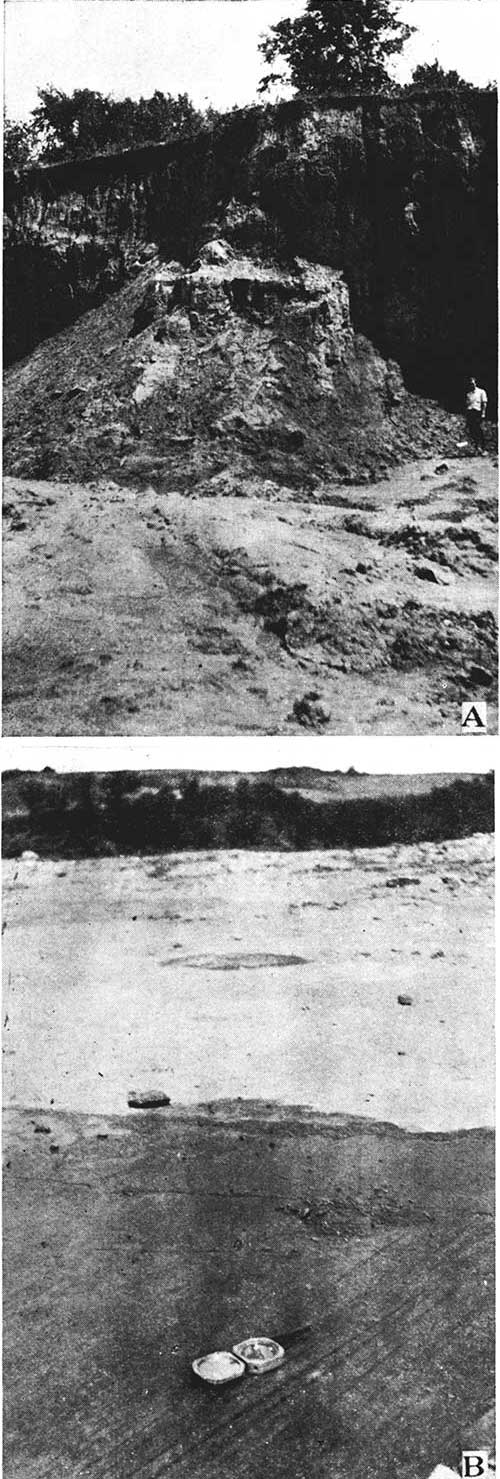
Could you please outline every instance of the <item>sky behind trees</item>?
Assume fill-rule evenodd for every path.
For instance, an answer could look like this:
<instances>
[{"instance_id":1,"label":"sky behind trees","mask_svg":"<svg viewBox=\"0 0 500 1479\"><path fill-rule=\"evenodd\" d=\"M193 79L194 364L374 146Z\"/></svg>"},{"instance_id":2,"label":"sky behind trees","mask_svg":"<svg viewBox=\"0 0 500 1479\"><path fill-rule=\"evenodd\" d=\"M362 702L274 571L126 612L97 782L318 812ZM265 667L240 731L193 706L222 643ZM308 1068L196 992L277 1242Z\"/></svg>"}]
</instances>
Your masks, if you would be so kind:
<instances>
[{"instance_id":1,"label":"sky behind trees","mask_svg":"<svg viewBox=\"0 0 500 1479\"><path fill-rule=\"evenodd\" d=\"M9 118L26 118L37 104L37 88L50 84L68 93L84 86L116 97L150 95L157 89L168 94L188 93L197 107L213 106L222 109L255 101L259 78L267 69L258 49L259 37L284 16L296 17L305 7L305 0L5 0L5 107ZM495 65L500 42L499 0L399 0L400 17L417 26L417 33L392 68L400 81L407 81L415 65L437 59L445 69L453 69L478 86L497 79Z\"/></svg>"}]
</instances>

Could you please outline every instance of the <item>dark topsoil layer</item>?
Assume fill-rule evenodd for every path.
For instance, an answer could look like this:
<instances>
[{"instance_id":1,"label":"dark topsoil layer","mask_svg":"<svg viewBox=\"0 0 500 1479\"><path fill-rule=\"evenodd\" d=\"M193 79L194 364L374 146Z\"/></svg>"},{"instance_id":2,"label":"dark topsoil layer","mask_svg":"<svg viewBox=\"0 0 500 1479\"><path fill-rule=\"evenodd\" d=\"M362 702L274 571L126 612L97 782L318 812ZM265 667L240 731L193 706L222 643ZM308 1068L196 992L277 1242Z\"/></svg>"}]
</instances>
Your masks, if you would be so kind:
<instances>
[{"instance_id":1,"label":"dark topsoil layer","mask_svg":"<svg viewBox=\"0 0 500 1479\"><path fill-rule=\"evenodd\" d=\"M5 1479L158 1479L167 1473L197 1479L279 1476L294 1479L426 1479L439 1461L458 1469L461 1450L494 1400L493 1342L494 1150L490 1131L413 1136L392 1126L240 1103L113 1118L96 1118L39 1111L14 1111L5 1118L4 1287ZM215 1391L194 1384L190 1366L195 1355L230 1346L252 1333L282 1338L287 1357L281 1370Z\"/></svg>"},{"instance_id":2,"label":"dark topsoil layer","mask_svg":"<svg viewBox=\"0 0 500 1479\"><path fill-rule=\"evenodd\" d=\"M370 776L303 770L276 770L263 775L197 772L111 772L104 774L57 774L49 769L38 773L7 771L3 779L3 847L6 858L31 848L43 856L91 856L208 848L280 848L296 850L326 847L371 846L445 839L494 829L494 783L492 775Z\"/></svg>"}]
</instances>

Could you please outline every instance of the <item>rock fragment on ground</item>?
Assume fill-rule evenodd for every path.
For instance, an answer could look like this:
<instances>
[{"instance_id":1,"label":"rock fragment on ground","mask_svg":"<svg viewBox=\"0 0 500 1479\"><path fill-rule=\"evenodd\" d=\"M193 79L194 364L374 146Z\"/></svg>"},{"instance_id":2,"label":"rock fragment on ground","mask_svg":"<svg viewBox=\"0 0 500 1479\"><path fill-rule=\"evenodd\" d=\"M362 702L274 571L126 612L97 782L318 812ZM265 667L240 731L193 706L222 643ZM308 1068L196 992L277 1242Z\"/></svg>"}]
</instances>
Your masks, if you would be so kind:
<instances>
[{"instance_id":1,"label":"rock fragment on ground","mask_svg":"<svg viewBox=\"0 0 500 1479\"><path fill-rule=\"evenodd\" d=\"M329 723L331 712L317 691L312 690L299 699L294 700L293 713L300 723L306 727L322 727Z\"/></svg>"},{"instance_id":2,"label":"rock fragment on ground","mask_svg":"<svg viewBox=\"0 0 500 1479\"><path fill-rule=\"evenodd\" d=\"M169 1096L163 1092L158 1090L147 1090L145 1091L130 1091L127 1099L128 1107L138 1109L158 1108L170 1105L171 1100Z\"/></svg>"},{"instance_id":3,"label":"rock fragment on ground","mask_svg":"<svg viewBox=\"0 0 500 1479\"><path fill-rule=\"evenodd\" d=\"M493 681L493 676L491 672L480 664L472 664L469 670L468 676L471 682L475 682L482 686L490 686Z\"/></svg>"},{"instance_id":4,"label":"rock fragment on ground","mask_svg":"<svg viewBox=\"0 0 500 1479\"><path fill-rule=\"evenodd\" d=\"M441 568L439 570L429 562L421 562L414 567L414 574L418 579L423 580L440 585L443 584L449 584L450 580L450 575Z\"/></svg>"}]
</instances>

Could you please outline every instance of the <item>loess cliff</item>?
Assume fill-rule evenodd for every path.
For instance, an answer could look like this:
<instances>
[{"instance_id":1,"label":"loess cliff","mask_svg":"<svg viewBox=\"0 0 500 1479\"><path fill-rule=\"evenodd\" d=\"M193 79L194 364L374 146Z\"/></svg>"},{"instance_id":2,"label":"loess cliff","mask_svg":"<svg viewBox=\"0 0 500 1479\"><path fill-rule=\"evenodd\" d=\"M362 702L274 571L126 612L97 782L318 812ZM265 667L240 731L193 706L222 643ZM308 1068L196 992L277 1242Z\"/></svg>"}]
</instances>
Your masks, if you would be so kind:
<instances>
[{"instance_id":1,"label":"loess cliff","mask_svg":"<svg viewBox=\"0 0 500 1479\"><path fill-rule=\"evenodd\" d=\"M288 262L298 255L343 273L349 289L354 329L370 338L385 358L398 360L411 387L453 406L461 401L463 378L473 364L492 387L496 376L496 94L475 92L459 96L448 94L325 101L316 105L303 100L231 113L187 140L6 176L5 316L6 360L17 358L123 283L136 266L141 247L153 242L165 260L175 259L188 266L207 237L221 234L243 251Z\"/></svg>"},{"instance_id":2,"label":"loess cliff","mask_svg":"<svg viewBox=\"0 0 500 1479\"><path fill-rule=\"evenodd\" d=\"M303 103L232 113L187 140L35 171L6 181L4 465L4 720L7 733L293 733L308 728L339 733L457 732L462 701L487 698L490 727L496 723L497 474L496 467L496 99L494 94ZM485 458L475 457L461 418L465 378L472 372L489 392Z\"/></svg>"}]
</instances>

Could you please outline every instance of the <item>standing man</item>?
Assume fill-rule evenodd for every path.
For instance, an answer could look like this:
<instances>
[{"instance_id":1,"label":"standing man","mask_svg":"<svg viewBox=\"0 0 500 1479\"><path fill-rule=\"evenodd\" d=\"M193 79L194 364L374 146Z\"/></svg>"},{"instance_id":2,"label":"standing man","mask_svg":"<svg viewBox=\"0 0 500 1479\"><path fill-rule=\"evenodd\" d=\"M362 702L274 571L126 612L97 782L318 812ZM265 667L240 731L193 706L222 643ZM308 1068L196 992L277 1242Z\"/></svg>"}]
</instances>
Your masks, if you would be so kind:
<instances>
[{"instance_id":1,"label":"standing man","mask_svg":"<svg viewBox=\"0 0 500 1479\"><path fill-rule=\"evenodd\" d=\"M477 386L475 379L471 377L466 394L466 416L468 433L476 448L481 454L485 453L484 423L486 418L487 398L485 390Z\"/></svg>"}]
</instances>

